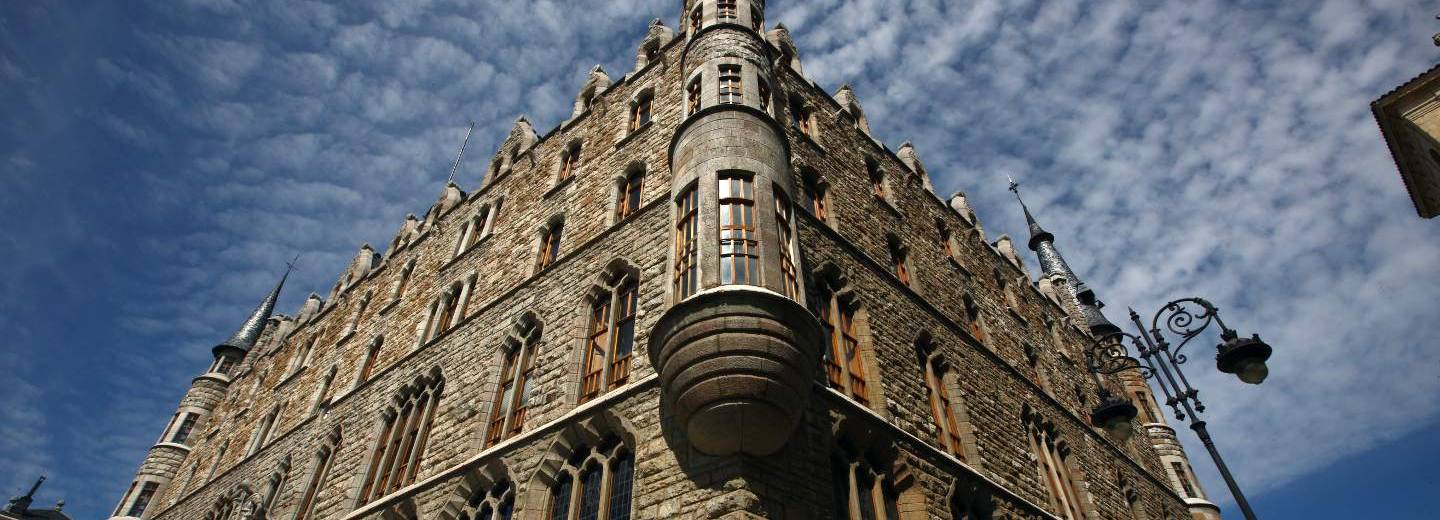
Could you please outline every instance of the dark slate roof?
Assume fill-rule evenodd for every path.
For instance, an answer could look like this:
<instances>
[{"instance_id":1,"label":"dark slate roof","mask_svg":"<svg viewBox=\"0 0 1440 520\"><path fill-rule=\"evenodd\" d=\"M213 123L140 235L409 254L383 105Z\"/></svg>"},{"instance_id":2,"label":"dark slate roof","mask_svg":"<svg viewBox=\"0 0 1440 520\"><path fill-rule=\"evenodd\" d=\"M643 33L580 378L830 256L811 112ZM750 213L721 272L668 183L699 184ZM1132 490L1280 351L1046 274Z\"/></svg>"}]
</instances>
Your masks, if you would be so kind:
<instances>
[{"instance_id":1,"label":"dark slate roof","mask_svg":"<svg viewBox=\"0 0 1440 520\"><path fill-rule=\"evenodd\" d=\"M288 276L288 271L268 295L256 308L240 328L228 339L219 345L232 347L247 351L254 346L264 329L267 321L272 314L282 288Z\"/></svg>"}]
</instances>

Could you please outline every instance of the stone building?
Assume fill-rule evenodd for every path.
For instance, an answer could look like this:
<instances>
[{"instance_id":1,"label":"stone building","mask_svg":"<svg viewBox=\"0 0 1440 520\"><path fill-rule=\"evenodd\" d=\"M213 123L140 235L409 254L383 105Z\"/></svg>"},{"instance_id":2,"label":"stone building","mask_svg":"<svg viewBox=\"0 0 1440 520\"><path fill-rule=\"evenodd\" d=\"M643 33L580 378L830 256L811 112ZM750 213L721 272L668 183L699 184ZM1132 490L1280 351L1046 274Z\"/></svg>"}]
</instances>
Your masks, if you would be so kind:
<instances>
[{"instance_id":1,"label":"stone building","mask_svg":"<svg viewBox=\"0 0 1440 520\"><path fill-rule=\"evenodd\" d=\"M1440 215L1440 65L1437 65L1381 97L1372 103L1372 110L1414 205L1420 216L1428 219Z\"/></svg>"},{"instance_id":2,"label":"stone building","mask_svg":"<svg viewBox=\"0 0 1440 520\"><path fill-rule=\"evenodd\" d=\"M0 520L70 520L69 516L62 512L64 501L60 499L53 509L37 508L31 507L34 501L35 495L46 479L42 475L25 495L11 498L4 509L0 509Z\"/></svg>"},{"instance_id":3,"label":"stone building","mask_svg":"<svg viewBox=\"0 0 1440 520\"><path fill-rule=\"evenodd\" d=\"M617 79L597 66L584 80L570 118L542 137L525 118L517 121L471 192L449 183L424 216L408 216L383 254L364 245L324 298L312 293L294 317L272 314L283 279L236 334L216 348L213 366L197 378L115 511L115 518L200 519L574 519L685 518L876 519L1217 519L1143 381L1134 373L1097 381L1136 399L1144 424L1130 438L1107 437L1089 423L1101 389L1083 367L1092 332L1108 326L1094 296L1064 264L1051 235L1033 223L1030 247L1040 253L1043 273L1036 283L1008 236L990 243L962 194L939 199L914 145L892 150L871 136L859 98L848 85L831 96L805 77L797 49L783 24L767 30L761 0L685 0L679 31L655 20L638 48L635 68Z\"/></svg>"}]
</instances>

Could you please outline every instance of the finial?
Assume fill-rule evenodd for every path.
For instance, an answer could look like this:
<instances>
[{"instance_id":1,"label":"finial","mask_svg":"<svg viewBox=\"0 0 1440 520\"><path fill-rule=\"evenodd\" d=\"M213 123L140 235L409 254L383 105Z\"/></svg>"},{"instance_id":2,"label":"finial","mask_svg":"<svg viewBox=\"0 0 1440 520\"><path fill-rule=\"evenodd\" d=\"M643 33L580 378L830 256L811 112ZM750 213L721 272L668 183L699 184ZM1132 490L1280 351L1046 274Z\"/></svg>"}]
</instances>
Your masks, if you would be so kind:
<instances>
[{"instance_id":1,"label":"finial","mask_svg":"<svg viewBox=\"0 0 1440 520\"><path fill-rule=\"evenodd\" d=\"M291 261L286 262L287 268L284 275L282 278L282 280L289 277L288 276L295 268L302 254L298 252Z\"/></svg>"},{"instance_id":2,"label":"finial","mask_svg":"<svg viewBox=\"0 0 1440 520\"><path fill-rule=\"evenodd\" d=\"M1019 185L1011 175L1007 174L1007 178L1009 182L1009 190L1015 193L1018 199L1019 197L1019 190L1018 192ZM1023 199L1022 201L1021 201L1023 206Z\"/></svg>"}]
</instances>

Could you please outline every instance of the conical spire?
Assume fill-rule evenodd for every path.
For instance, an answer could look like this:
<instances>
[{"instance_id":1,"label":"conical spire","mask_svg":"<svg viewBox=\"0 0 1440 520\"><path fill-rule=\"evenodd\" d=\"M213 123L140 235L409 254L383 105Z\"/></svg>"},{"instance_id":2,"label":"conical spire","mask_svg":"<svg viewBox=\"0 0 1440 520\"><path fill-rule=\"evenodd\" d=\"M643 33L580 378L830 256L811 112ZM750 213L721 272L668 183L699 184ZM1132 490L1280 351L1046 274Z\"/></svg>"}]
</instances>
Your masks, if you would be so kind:
<instances>
[{"instance_id":1,"label":"conical spire","mask_svg":"<svg viewBox=\"0 0 1440 520\"><path fill-rule=\"evenodd\" d=\"M35 494L46 479L46 476L40 476L27 494L20 497L16 497L11 499L6 507L6 511L12 513L27 513L29 506L33 503L33 499Z\"/></svg>"},{"instance_id":2,"label":"conical spire","mask_svg":"<svg viewBox=\"0 0 1440 520\"><path fill-rule=\"evenodd\" d=\"M271 316L283 286L294 265L292 261L281 279L268 295L255 309L250 316L232 336L217 347L232 347L247 351L255 345L265 327L265 323Z\"/></svg>"},{"instance_id":3,"label":"conical spire","mask_svg":"<svg viewBox=\"0 0 1440 520\"><path fill-rule=\"evenodd\" d=\"M1074 307L1094 337L1104 337L1121 330L1104 316L1102 309L1103 305L1096 297L1093 291L1074 273L1054 245L1055 236L1042 228L1029 210L1020 195L1018 183L1011 177L1009 189L1014 193L1024 212L1031 235L1028 244L1029 248L1036 253L1044 276L1048 278L1062 278L1064 282L1064 290L1069 292L1068 297L1073 298Z\"/></svg>"}]
</instances>

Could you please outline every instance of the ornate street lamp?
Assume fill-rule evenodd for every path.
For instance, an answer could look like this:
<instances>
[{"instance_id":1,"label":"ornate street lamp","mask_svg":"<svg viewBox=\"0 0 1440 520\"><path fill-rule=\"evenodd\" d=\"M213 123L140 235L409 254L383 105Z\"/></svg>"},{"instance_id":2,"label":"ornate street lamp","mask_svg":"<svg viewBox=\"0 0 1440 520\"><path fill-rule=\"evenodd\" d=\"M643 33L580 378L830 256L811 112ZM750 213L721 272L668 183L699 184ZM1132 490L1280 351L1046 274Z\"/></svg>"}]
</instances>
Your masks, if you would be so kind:
<instances>
[{"instance_id":1,"label":"ornate street lamp","mask_svg":"<svg viewBox=\"0 0 1440 520\"><path fill-rule=\"evenodd\" d=\"M1110 328L1102 329L1091 349L1086 352L1087 366L1100 389L1100 403L1092 413L1092 424L1121 441L1127 439L1138 410L1127 400L1116 397L1102 384L1099 375L1138 369L1144 378L1156 381L1178 420L1188 421L1210 454L1246 519L1257 519L1218 451L1203 420L1198 417L1206 408L1180 368L1189 358L1180 352L1193 339L1199 336L1213 324L1220 326L1222 343L1217 345L1216 364L1221 372L1235 374L1243 383L1261 384L1269 374L1266 363L1273 350L1256 335L1244 339L1222 321L1215 306L1201 298L1187 298L1169 302L1153 317L1147 330L1136 311L1130 308L1130 318L1141 334L1133 335L1105 322ZM1179 344L1173 347L1162 332L1162 322L1166 331L1180 338ZM1127 340L1139 354L1139 359L1129 356L1125 344Z\"/></svg>"}]
</instances>

